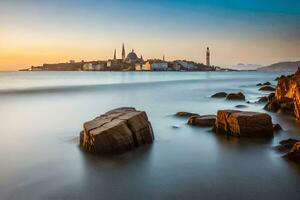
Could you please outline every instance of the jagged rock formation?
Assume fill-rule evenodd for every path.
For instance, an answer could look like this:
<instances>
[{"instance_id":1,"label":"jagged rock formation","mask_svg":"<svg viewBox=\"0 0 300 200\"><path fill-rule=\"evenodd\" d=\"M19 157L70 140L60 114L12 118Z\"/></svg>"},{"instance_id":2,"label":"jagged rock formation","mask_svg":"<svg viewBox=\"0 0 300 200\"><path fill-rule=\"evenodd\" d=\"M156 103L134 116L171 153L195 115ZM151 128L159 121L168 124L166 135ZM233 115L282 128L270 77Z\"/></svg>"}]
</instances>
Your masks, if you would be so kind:
<instances>
[{"instance_id":1,"label":"jagged rock formation","mask_svg":"<svg viewBox=\"0 0 300 200\"><path fill-rule=\"evenodd\" d=\"M268 114L255 112L245 112L237 110L218 110L217 117L214 129L215 132L239 137L269 137L273 136L273 126L271 117Z\"/></svg>"},{"instance_id":2,"label":"jagged rock formation","mask_svg":"<svg viewBox=\"0 0 300 200\"><path fill-rule=\"evenodd\" d=\"M134 108L127 108L125 107L112 110L92 120L87 122L83 126L83 130L80 135L80 146L85 150L95 153L122 153L142 145L146 144L150 144L154 141L154 137L151 124L148 120L146 112L142 111L138 111Z\"/></svg>"},{"instance_id":3,"label":"jagged rock formation","mask_svg":"<svg viewBox=\"0 0 300 200\"><path fill-rule=\"evenodd\" d=\"M204 127L210 127L214 126L216 120L216 116L214 115L204 115L202 116L193 116L188 119L188 124L190 125Z\"/></svg>"},{"instance_id":4,"label":"jagged rock formation","mask_svg":"<svg viewBox=\"0 0 300 200\"><path fill-rule=\"evenodd\" d=\"M281 105L287 112L293 112L296 117L296 118L300 119L300 69L298 69L296 73L292 75L288 76L281 77L278 81L278 82L275 93L275 98Z\"/></svg>"}]
</instances>

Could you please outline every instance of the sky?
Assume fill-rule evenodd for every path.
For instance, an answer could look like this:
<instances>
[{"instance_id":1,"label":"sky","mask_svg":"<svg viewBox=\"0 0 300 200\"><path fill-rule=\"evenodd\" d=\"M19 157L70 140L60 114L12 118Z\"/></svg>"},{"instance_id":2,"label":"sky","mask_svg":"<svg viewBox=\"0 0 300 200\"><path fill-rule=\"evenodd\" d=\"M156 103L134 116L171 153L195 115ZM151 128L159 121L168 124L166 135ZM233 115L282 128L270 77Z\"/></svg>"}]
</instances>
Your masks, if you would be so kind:
<instances>
[{"instance_id":1,"label":"sky","mask_svg":"<svg viewBox=\"0 0 300 200\"><path fill-rule=\"evenodd\" d=\"M67 62L71 60L82 61L112 59L114 50L117 49L117 56L121 57L121 48L124 41L127 53L134 49L137 54L145 59L152 58L162 58L164 54L167 60L185 59L205 63L205 50L208 45L211 50L211 64L219 66L230 66L239 63L266 65L282 61L293 61L300 60L300 0L179 0L76 0L0 0L0 70L14 70L50 63Z\"/></svg>"}]
</instances>

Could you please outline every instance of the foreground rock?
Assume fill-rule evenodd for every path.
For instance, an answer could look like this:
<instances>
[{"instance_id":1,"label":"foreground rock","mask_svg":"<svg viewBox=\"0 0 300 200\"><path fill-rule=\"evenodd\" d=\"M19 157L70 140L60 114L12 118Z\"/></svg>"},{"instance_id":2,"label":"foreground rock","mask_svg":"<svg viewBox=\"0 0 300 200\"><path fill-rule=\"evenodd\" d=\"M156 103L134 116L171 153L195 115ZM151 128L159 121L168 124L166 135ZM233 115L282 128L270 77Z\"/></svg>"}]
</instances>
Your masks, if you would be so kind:
<instances>
[{"instance_id":1,"label":"foreground rock","mask_svg":"<svg viewBox=\"0 0 300 200\"><path fill-rule=\"evenodd\" d=\"M237 110L221 110L217 112L217 117L214 129L215 132L239 137L269 137L273 136L273 126L271 117L268 114L255 112L245 112Z\"/></svg>"},{"instance_id":2,"label":"foreground rock","mask_svg":"<svg viewBox=\"0 0 300 200\"><path fill-rule=\"evenodd\" d=\"M263 86L258 90L263 91L275 91L275 88L271 86L267 85L265 86Z\"/></svg>"},{"instance_id":3,"label":"foreground rock","mask_svg":"<svg viewBox=\"0 0 300 200\"><path fill-rule=\"evenodd\" d=\"M121 153L125 152L142 145L146 144L150 144L154 141L154 137L151 124L148 120L147 115L144 111L138 111L133 108L119 108L108 112L90 121L86 122L83 126L83 130L80 136L80 146L84 149L90 152L97 153Z\"/></svg>"},{"instance_id":4,"label":"foreground rock","mask_svg":"<svg viewBox=\"0 0 300 200\"><path fill-rule=\"evenodd\" d=\"M199 114L187 112L178 112L174 115L181 117L186 117L199 116Z\"/></svg>"},{"instance_id":5,"label":"foreground rock","mask_svg":"<svg viewBox=\"0 0 300 200\"><path fill-rule=\"evenodd\" d=\"M211 98L224 98L228 95L227 94L226 92L219 92L211 96Z\"/></svg>"},{"instance_id":6,"label":"foreground rock","mask_svg":"<svg viewBox=\"0 0 300 200\"><path fill-rule=\"evenodd\" d=\"M245 101L245 95L243 93L239 92L240 93L231 93L227 95L226 100L238 100Z\"/></svg>"},{"instance_id":7,"label":"foreground rock","mask_svg":"<svg viewBox=\"0 0 300 200\"><path fill-rule=\"evenodd\" d=\"M284 140L280 142L280 145L276 148L281 151L287 152L284 156L284 157L294 161L300 162L300 142L299 140L291 139L287 139L289 140Z\"/></svg>"},{"instance_id":8,"label":"foreground rock","mask_svg":"<svg viewBox=\"0 0 300 200\"><path fill-rule=\"evenodd\" d=\"M189 118L188 123L190 125L204 127L210 127L214 126L216 120L216 116L214 115L204 115L202 116L193 116Z\"/></svg>"}]
</instances>

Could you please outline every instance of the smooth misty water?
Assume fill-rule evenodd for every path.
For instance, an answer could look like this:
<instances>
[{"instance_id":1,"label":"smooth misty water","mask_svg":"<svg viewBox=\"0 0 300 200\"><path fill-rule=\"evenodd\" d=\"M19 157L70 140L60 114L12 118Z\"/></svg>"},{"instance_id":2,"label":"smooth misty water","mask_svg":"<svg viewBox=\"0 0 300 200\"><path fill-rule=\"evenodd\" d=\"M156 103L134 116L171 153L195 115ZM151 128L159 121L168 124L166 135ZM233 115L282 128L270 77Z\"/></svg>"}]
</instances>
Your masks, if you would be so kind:
<instances>
[{"instance_id":1,"label":"smooth misty water","mask_svg":"<svg viewBox=\"0 0 300 200\"><path fill-rule=\"evenodd\" d=\"M258 82L271 81L280 74L272 73L244 72L199 72L195 73L173 72L128 73L106 72L13 72L9 73L0 73L0 111L1 133L0 158L0 199L162 199L299 199L300 186L300 167L281 158L281 154L273 149L280 140L292 137L300 139L300 126L293 118L271 113L274 122L279 122L286 131L276 134L272 140L261 139L231 138L213 133L207 128L197 128L186 125L186 119L172 116L178 111L189 111L201 114L214 114L219 109L233 108L238 104L246 104L242 102L227 102L222 99L210 99L210 95L219 91L233 92L242 91L246 94L247 99L253 101L264 94L255 86ZM83 122L109 110L120 106L132 106L147 112L154 128L156 140L153 145L142 147L122 155L110 157L99 157L86 154L78 148L78 137ZM263 104L251 104L245 110L262 111Z\"/></svg>"}]
</instances>

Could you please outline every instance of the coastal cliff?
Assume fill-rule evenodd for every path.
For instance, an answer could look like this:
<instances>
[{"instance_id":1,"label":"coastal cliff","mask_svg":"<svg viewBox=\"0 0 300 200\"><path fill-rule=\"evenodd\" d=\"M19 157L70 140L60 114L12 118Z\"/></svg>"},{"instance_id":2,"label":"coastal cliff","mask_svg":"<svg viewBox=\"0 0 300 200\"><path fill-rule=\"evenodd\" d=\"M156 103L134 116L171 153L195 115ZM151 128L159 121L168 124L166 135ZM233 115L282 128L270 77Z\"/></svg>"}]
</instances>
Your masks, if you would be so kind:
<instances>
[{"instance_id":1,"label":"coastal cliff","mask_svg":"<svg viewBox=\"0 0 300 200\"><path fill-rule=\"evenodd\" d=\"M280 102L281 105L285 104L289 104L292 105L293 112L296 118L300 120L300 68L295 72L296 73L289 76L283 76L279 79L276 87L275 96L275 101Z\"/></svg>"}]
</instances>

